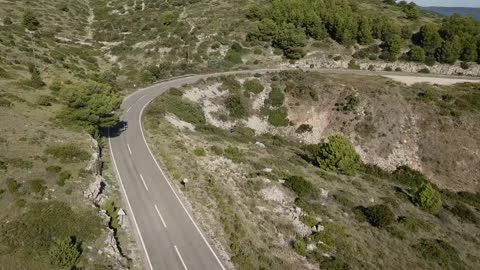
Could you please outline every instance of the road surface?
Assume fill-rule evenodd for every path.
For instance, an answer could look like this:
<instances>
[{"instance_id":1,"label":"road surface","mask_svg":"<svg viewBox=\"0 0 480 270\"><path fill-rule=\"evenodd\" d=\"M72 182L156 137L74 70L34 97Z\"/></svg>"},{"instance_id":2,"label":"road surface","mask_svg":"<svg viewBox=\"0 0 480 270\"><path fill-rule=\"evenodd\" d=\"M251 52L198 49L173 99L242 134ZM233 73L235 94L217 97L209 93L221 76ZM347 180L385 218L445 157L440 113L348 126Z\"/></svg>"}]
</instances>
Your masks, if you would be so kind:
<instances>
[{"instance_id":1,"label":"road surface","mask_svg":"<svg viewBox=\"0 0 480 270\"><path fill-rule=\"evenodd\" d=\"M129 124L123 132L112 131L109 140L110 152L115 173L120 185L127 208L127 215L130 219L140 247L143 252L146 269L151 270L163 269L168 270L225 270L224 265L209 243L205 235L194 221L193 216L185 206L176 189L169 181L154 157L145 139L141 120L143 111L153 99L172 87L180 87L185 84L190 83L212 76L216 76L221 74L195 75L168 80L140 90L127 97L122 104L123 113L122 120ZM394 75L399 76L466 79L472 80L472 77L441 76L430 75L350 70L314 70L320 72L327 73L369 75ZM262 69L264 70L228 72L222 74L247 73L260 73L277 71L285 69Z\"/></svg>"}]
</instances>

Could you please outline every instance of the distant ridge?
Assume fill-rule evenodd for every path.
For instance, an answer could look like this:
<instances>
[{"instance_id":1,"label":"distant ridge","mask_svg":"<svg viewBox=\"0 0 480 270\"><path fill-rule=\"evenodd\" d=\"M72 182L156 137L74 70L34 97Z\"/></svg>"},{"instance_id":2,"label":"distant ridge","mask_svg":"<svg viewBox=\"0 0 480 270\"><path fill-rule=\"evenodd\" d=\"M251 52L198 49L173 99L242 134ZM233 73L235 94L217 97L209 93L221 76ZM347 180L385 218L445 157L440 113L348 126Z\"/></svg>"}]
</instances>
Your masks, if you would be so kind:
<instances>
[{"instance_id":1,"label":"distant ridge","mask_svg":"<svg viewBox=\"0 0 480 270\"><path fill-rule=\"evenodd\" d=\"M479 21L480 21L480 8L459 7L440 7L432 6L430 7L420 7L420 8L425 10L434 12L442 15L449 16L454 15L452 14L457 13L464 16L471 14Z\"/></svg>"}]
</instances>

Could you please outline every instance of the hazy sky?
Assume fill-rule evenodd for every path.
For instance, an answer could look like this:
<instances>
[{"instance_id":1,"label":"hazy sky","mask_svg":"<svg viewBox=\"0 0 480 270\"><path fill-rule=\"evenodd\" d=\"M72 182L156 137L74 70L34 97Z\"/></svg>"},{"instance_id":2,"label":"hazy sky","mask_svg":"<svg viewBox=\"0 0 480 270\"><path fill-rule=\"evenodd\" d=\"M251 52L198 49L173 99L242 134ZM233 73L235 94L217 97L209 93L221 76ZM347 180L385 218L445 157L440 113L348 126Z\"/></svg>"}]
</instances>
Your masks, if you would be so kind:
<instances>
[{"instance_id":1,"label":"hazy sky","mask_svg":"<svg viewBox=\"0 0 480 270\"><path fill-rule=\"evenodd\" d=\"M413 0L413 2L414 2L421 6L437 6L456 7L480 7L480 0Z\"/></svg>"}]
</instances>

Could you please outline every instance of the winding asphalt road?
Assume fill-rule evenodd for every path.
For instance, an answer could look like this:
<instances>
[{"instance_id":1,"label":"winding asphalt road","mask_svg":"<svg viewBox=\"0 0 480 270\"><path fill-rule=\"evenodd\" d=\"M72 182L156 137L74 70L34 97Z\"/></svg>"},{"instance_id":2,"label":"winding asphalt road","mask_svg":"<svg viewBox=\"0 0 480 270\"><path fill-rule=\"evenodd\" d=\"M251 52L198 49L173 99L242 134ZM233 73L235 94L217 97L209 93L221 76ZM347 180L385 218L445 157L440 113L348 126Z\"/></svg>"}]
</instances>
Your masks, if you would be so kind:
<instances>
[{"instance_id":1,"label":"winding asphalt road","mask_svg":"<svg viewBox=\"0 0 480 270\"><path fill-rule=\"evenodd\" d=\"M139 90L126 98L122 105L123 112L122 120L128 123L128 128L123 132L111 135L109 139L110 152L116 176L120 184L125 202L127 207L126 211L137 237L138 243L143 251L146 269L151 270L210 270L225 269L224 265L215 252L202 231L193 219L191 214L177 193L176 187L172 186L159 164L153 155L146 141L142 125L142 115L144 110L153 99L172 87L177 87L203 79L224 74L257 73L273 72L286 69L263 69L265 70L243 71L204 75L194 75L176 78L158 83L152 86ZM476 79L471 77L443 76L438 76L417 74L361 71L355 70L314 70L323 73L369 75L395 75L415 77L436 77L445 78Z\"/></svg>"}]
</instances>

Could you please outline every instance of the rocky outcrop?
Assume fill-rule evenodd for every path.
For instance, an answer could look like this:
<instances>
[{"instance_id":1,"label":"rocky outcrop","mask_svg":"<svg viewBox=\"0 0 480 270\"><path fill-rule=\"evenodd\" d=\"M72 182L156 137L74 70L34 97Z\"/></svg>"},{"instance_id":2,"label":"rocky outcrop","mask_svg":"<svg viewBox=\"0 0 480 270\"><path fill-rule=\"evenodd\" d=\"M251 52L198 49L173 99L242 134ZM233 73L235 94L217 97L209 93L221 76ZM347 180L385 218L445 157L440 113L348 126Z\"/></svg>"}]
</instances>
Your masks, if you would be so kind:
<instances>
[{"instance_id":1,"label":"rocky outcrop","mask_svg":"<svg viewBox=\"0 0 480 270\"><path fill-rule=\"evenodd\" d=\"M84 196L88 199L92 201L96 206L98 206L102 205L106 198L106 194L104 194L104 192L106 185L104 180L102 176L98 175L95 176L95 181L91 183L90 184L88 188L84 192Z\"/></svg>"}]
</instances>

